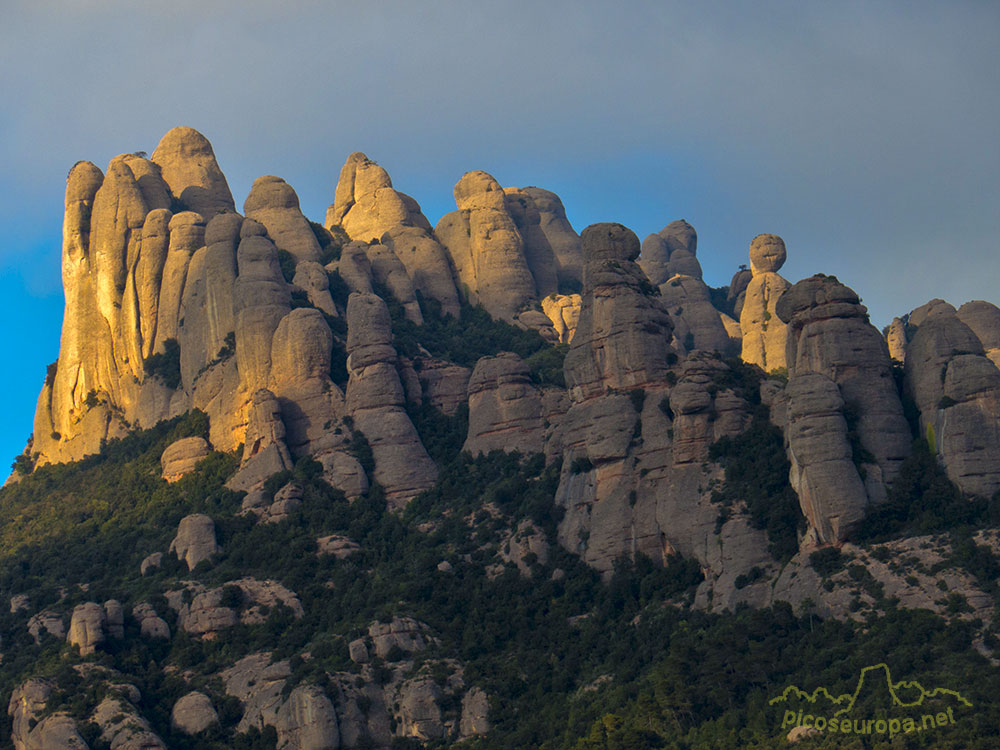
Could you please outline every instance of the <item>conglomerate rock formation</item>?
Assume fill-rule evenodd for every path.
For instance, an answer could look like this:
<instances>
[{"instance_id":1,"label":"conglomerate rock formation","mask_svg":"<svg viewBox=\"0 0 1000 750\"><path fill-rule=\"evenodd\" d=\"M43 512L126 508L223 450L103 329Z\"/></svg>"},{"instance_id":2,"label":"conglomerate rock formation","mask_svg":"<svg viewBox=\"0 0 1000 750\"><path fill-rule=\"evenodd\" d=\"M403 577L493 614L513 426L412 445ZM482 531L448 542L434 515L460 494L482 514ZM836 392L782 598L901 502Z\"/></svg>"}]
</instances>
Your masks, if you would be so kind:
<instances>
[{"instance_id":1,"label":"conglomerate rock formation","mask_svg":"<svg viewBox=\"0 0 1000 750\"><path fill-rule=\"evenodd\" d=\"M808 561L817 547L846 545L892 494L917 441L923 442L961 494L989 499L1000 486L1000 308L981 300L954 307L938 299L894 320L880 336L854 290L822 273L794 284L779 276L787 251L778 235L758 234L728 288L713 289L703 280L694 227L676 220L642 242L621 224L600 223L575 233L558 196L538 187L504 188L487 172L469 171L454 186L456 209L432 227L415 200L394 188L386 170L359 152L347 157L323 226L304 217L295 190L277 176L256 179L239 214L209 142L191 128L174 128L151 156L121 154L104 171L84 161L67 177L62 266L66 303L60 355L45 377L25 458L30 466L72 461L97 452L104 441L199 409L208 417L207 437L176 440L163 452L157 476L182 485L201 463L228 452L240 466L226 486L243 494L240 522L274 529L304 506L302 487L287 478L302 458L313 457L325 481L351 501L375 497L397 512L447 479L426 415L464 425L461 447L474 457L515 451L551 466L559 517L550 535L528 520L507 530L496 574L508 563L532 578L557 543L608 577L620 559L643 555L664 566L687 557L703 575L693 606L716 611L747 605L817 602L819 612L849 616L849 601L821 585ZM412 654L436 643L423 624L397 617L348 645L355 672L330 675L325 687L292 683L290 662L261 651L221 672L225 692L243 707L240 731L273 729L282 748L354 747L402 736L447 741L486 732L489 696L464 682L460 663L414 662ZM85 602L62 614L44 608L27 621L32 639L67 639L86 655L125 636L124 621L148 640L170 640L172 631L208 640L233 627L262 622L264 610L283 606L292 621L303 616L298 595L275 581L243 577L220 586L186 581L166 595L172 614L152 600L122 604ZM10 700L15 747L85 747L73 719L63 711L44 712L53 688L46 680L28 680ZM530 356L499 350L467 359L461 347L432 352L430 340L471 317L472 306L538 340L541 349ZM176 538L142 562L142 577L179 564L191 575L217 564L222 546L210 515L178 512ZM90 719L108 742L163 746L134 702L109 696ZM759 503L745 486L734 498L727 456L740 447L772 462L761 468L788 491ZM214 731L224 712L208 695L191 690L172 706L173 729L191 735ZM366 552L347 536L326 534L317 540L316 554L343 560ZM771 535L777 525L786 535L779 555ZM11 600L12 613L30 607L26 599ZM490 504L481 513L496 520L500 511Z\"/></svg>"}]
</instances>

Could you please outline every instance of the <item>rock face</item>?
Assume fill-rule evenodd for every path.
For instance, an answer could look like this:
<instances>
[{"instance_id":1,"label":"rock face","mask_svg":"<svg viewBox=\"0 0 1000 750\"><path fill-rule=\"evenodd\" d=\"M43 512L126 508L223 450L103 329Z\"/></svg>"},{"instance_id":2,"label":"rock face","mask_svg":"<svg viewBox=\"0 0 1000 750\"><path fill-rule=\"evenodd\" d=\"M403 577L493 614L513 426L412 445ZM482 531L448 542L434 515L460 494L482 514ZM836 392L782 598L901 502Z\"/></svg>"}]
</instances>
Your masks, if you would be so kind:
<instances>
[{"instance_id":1,"label":"rock face","mask_svg":"<svg viewBox=\"0 0 1000 750\"><path fill-rule=\"evenodd\" d=\"M538 187L524 187L521 192L531 198L539 215L539 228L546 238L554 256L557 266L557 278L560 289L577 290L582 284L582 275L583 257L581 240L568 221L562 201L555 193Z\"/></svg>"},{"instance_id":2,"label":"rock face","mask_svg":"<svg viewBox=\"0 0 1000 750\"><path fill-rule=\"evenodd\" d=\"M174 442L165 449L161 457L162 477L169 482L175 482L194 470L195 466L210 453L210 447L207 441L200 437L188 437Z\"/></svg>"},{"instance_id":3,"label":"rock face","mask_svg":"<svg viewBox=\"0 0 1000 750\"><path fill-rule=\"evenodd\" d=\"M957 311L958 318L970 328L980 340L986 356L1000 369L1000 308L988 302L976 300L963 304Z\"/></svg>"},{"instance_id":4,"label":"rock face","mask_svg":"<svg viewBox=\"0 0 1000 750\"><path fill-rule=\"evenodd\" d=\"M171 130L163 137L153 153L151 160L160 167L161 173L173 196L177 197L186 208L202 215L206 220L218 213L235 210L235 205L226 180L216 160L213 149L207 139L192 128L178 127Z\"/></svg>"},{"instance_id":5,"label":"rock face","mask_svg":"<svg viewBox=\"0 0 1000 750\"><path fill-rule=\"evenodd\" d=\"M106 618L105 611L100 605L93 602L88 602L74 607L68 638L70 643L79 647L81 655L86 655L94 653L99 645L104 642Z\"/></svg>"},{"instance_id":6,"label":"rock face","mask_svg":"<svg viewBox=\"0 0 1000 750\"><path fill-rule=\"evenodd\" d=\"M195 735L218 723L218 715L214 708L210 699L204 693L193 691L181 697L175 704L171 712L171 726L187 735Z\"/></svg>"},{"instance_id":7,"label":"rock face","mask_svg":"<svg viewBox=\"0 0 1000 750\"><path fill-rule=\"evenodd\" d=\"M506 195L497 181L486 172L474 171L464 175L455 186L454 193L458 211L443 216L434 231L447 250L464 296L473 304L481 304L493 317L513 322L518 314L535 304L540 299L525 254L524 242L508 209Z\"/></svg>"},{"instance_id":8,"label":"rock face","mask_svg":"<svg viewBox=\"0 0 1000 750\"><path fill-rule=\"evenodd\" d=\"M919 410L921 433L941 459L949 476L963 492L989 497L1000 487L1000 371L986 355L984 342L950 305L931 302L910 314L911 327L914 319L920 321L906 351L905 386ZM994 343L992 326L986 323L992 316L992 311L978 304L965 308L964 318L976 323L987 343Z\"/></svg>"},{"instance_id":9,"label":"rock face","mask_svg":"<svg viewBox=\"0 0 1000 750\"><path fill-rule=\"evenodd\" d=\"M791 285L777 273L787 257L784 241L776 235L762 234L753 239L750 246L750 254L752 278L746 288L740 316L740 327L742 335L742 359L746 362L757 365L767 372L786 367L785 351L787 334L785 322L775 313L777 301Z\"/></svg>"},{"instance_id":10,"label":"rock face","mask_svg":"<svg viewBox=\"0 0 1000 750\"><path fill-rule=\"evenodd\" d=\"M571 342L579 321L582 299L579 294L569 294L563 295L558 294L545 297L541 300L542 309L551 322L559 343L567 344Z\"/></svg>"},{"instance_id":11,"label":"rock face","mask_svg":"<svg viewBox=\"0 0 1000 750\"><path fill-rule=\"evenodd\" d=\"M584 230L582 237L586 261L582 307L578 327L565 361L566 382L572 401L577 402L615 390L624 391L661 380L666 373L672 322L657 298L650 293L648 281L635 261L639 253L639 242L633 232L618 224L595 224Z\"/></svg>"},{"instance_id":12,"label":"rock face","mask_svg":"<svg viewBox=\"0 0 1000 750\"><path fill-rule=\"evenodd\" d=\"M524 190L517 188L505 188L507 210L513 219L524 244L524 257L535 283L536 295L540 298L559 292L558 275L558 264L549 239L541 227L541 216L533 197Z\"/></svg>"},{"instance_id":13,"label":"rock face","mask_svg":"<svg viewBox=\"0 0 1000 750\"><path fill-rule=\"evenodd\" d=\"M892 375L888 348L882 336L869 322L866 310L855 293L832 277L818 275L797 283L782 296L776 307L777 315L788 325L786 357L790 377L810 372L823 374L838 386L845 404L844 416L850 421L867 456L860 462L866 476L865 483L870 502L882 502L903 461L910 451L911 436Z\"/></svg>"},{"instance_id":14,"label":"rock face","mask_svg":"<svg viewBox=\"0 0 1000 750\"><path fill-rule=\"evenodd\" d=\"M210 517L200 514L185 516L180 522L176 537L171 543L169 551L176 553L178 560L185 560L190 571L200 562L208 559L220 550L216 542L215 529L214 523Z\"/></svg>"},{"instance_id":15,"label":"rock face","mask_svg":"<svg viewBox=\"0 0 1000 750\"><path fill-rule=\"evenodd\" d=\"M901 363L905 362L905 355L907 343L907 336L905 324L901 319L897 317L890 324L886 330L886 341L891 359Z\"/></svg>"},{"instance_id":16,"label":"rock face","mask_svg":"<svg viewBox=\"0 0 1000 750\"><path fill-rule=\"evenodd\" d=\"M265 227L268 235L277 248L290 253L298 262L305 261L317 262L321 255L319 243L308 221L300 210L298 195L282 178L271 176L263 176L256 180L244 204L244 213L247 218L258 222Z\"/></svg>"},{"instance_id":17,"label":"rock face","mask_svg":"<svg viewBox=\"0 0 1000 750\"><path fill-rule=\"evenodd\" d=\"M348 330L347 344L349 381L345 403L356 425L369 441L375 460L375 479L385 488L388 500L393 507L401 507L422 491L432 486L437 476L437 468L426 452L404 408L405 400L402 385L396 370L396 353L391 344L392 336L389 314L384 302L377 295L355 293L350 296L347 310Z\"/></svg>"},{"instance_id":18,"label":"rock face","mask_svg":"<svg viewBox=\"0 0 1000 750\"><path fill-rule=\"evenodd\" d=\"M41 719L38 718L44 710L54 687L49 681L38 679L30 679L13 691L8 706L8 713L12 718L11 739L16 750L45 750L57 748L61 750L87 750L88 746L77 731L74 720L65 712L55 712Z\"/></svg>"},{"instance_id":19,"label":"rock face","mask_svg":"<svg viewBox=\"0 0 1000 750\"><path fill-rule=\"evenodd\" d=\"M819 543L833 543L843 541L863 517L868 503L868 497L857 466L853 463L851 446L848 439L848 425L844 417L844 401L837 384L825 375L818 372L805 372L791 377L786 392L788 397L787 418L788 455L791 466L790 482L798 495L802 509Z\"/></svg>"},{"instance_id":20,"label":"rock face","mask_svg":"<svg viewBox=\"0 0 1000 750\"><path fill-rule=\"evenodd\" d=\"M642 243L639 264L650 281L658 287L676 275L689 276L697 280L702 280L702 270L696 257L697 247L697 235L693 227L684 220L679 220L671 223L658 233L649 235Z\"/></svg>"},{"instance_id":21,"label":"rock face","mask_svg":"<svg viewBox=\"0 0 1000 750\"><path fill-rule=\"evenodd\" d=\"M462 449L475 455L486 454L493 450L508 450L513 447L527 455L542 452L544 448L545 432L541 394L531 381L529 368L516 354L502 353L495 357L486 357L479 360L469 382L469 432Z\"/></svg>"},{"instance_id":22,"label":"rock face","mask_svg":"<svg viewBox=\"0 0 1000 750\"><path fill-rule=\"evenodd\" d=\"M715 351L727 356L734 355L740 342L729 335L729 329L738 329L738 324L712 305L708 286L698 278L685 275L676 275L659 285L662 304L669 310L674 326L674 340L676 348L685 352L694 350Z\"/></svg>"},{"instance_id":23,"label":"rock face","mask_svg":"<svg viewBox=\"0 0 1000 750\"><path fill-rule=\"evenodd\" d=\"M403 264L415 289L427 297L438 301L444 314L458 315L459 309L458 297L447 256L441 245L430 232L431 228L416 202L409 196L395 190L386 171L362 153L350 154L341 171L334 202L327 211L326 228L341 226L352 239L366 243L375 240L387 245Z\"/></svg>"}]
</instances>

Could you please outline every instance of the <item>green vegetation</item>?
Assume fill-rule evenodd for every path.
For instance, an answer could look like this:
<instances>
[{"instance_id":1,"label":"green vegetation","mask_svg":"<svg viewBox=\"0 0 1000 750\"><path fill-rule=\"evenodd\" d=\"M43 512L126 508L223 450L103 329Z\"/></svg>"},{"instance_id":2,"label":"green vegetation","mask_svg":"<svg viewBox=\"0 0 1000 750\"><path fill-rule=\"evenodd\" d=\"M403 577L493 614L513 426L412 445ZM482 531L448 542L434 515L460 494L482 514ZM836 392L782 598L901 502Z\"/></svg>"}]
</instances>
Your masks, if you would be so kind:
<instances>
[{"instance_id":1,"label":"green vegetation","mask_svg":"<svg viewBox=\"0 0 1000 750\"><path fill-rule=\"evenodd\" d=\"M180 346L176 339L171 338L164 341L164 351L152 355L144 360L144 367L146 374L150 377L157 377L170 388L175 389L181 384L180 357ZM91 406L96 405L96 393L94 404L87 404Z\"/></svg>"},{"instance_id":2,"label":"green vegetation","mask_svg":"<svg viewBox=\"0 0 1000 750\"><path fill-rule=\"evenodd\" d=\"M264 750L276 746L273 729L232 737L241 709L219 689L217 672L247 654L264 648L291 660L293 675L285 691L304 680L326 685L326 672L353 671L344 645L372 621L406 613L428 623L442 641L421 658L457 658L465 665L465 680L490 694L492 733L464 745L478 750L658 747L691 750L772 746L784 733L766 701L789 683L848 690L861 667L884 660L899 665L900 675L966 690L977 707L975 717L933 735L935 748L987 747L976 740L1000 732L1000 713L990 699L1000 687L997 675L970 646L973 625L893 608L857 624L794 616L786 605L714 616L686 608L702 575L694 562L671 557L664 568L645 558L618 562L608 582L553 542L562 511L553 502L560 471L558 463L546 467L543 457L496 452L476 458L458 452L466 415L447 417L427 406L410 412L442 469L438 483L400 514L387 513L379 485L353 503L324 483L318 463L308 458L266 483L269 492L292 480L303 489L303 505L282 523L262 526L239 514L241 496L222 487L236 465L235 456L213 453L195 472L170 485L159 478L159 454L175 438L206 433L208 421L198 412L106 444L99 455L74 464L44 467L0 493L0 589L30 595L33 609L66 611L79 601L118 598L126 607L149 601L176 631L176 618L162 595L183 578L223 587L224 604L244 607L242 591L226 583L246 576L276 580L299 594L306 616L297 621L285 607L272 607L264 624L236 627L207 642L179 633L169 642L143 640L133 619L127 619L125 641L109 641L89 660L121 671L143 691L142 713L171 748ZM27 674L51 675L60 686L54 703L84 722L101 689L76 675L76 651L46 635L36 645L25 628L27 612L10 613L0 607L4 659L0 666L1 699ZM139 561L151 551L165 551L181 517L196 511L213 516L224 552L190 572L170 554L160 569L140 578ZM486 575L498 544L523 519L533 520L552 543L550 558L529 580L509 566L496 578ZM190 688L208 692L220 713L221 726L194 740L170 729L170 707ZM315 538L340 533L358 542L362 551L343 560L315 555ZM956 546L954 556L983 577L997 576L996 561L974 544ZM355 450L364 455L366 440L354 432ZM0 743L7 742L10 722L0 722ZM948 605L956 614L968 607L956 597ZM738 582L747 587L759 576L752 571ZM94 726L82 725L88 740L96 737ZM453 566L447 574L436 567L444 559ZM166 667L187 671L190 683Z\"/></svg>"},{"instance_id":3,"label":"green vegetation","mask_svg":"<svg viewBox=\"0 0 1000 750\"><path fill-rule=\"evenodd\" d=\"M568 350L567 345L553 346L549 344L535 331L527 331L501 321L493 320L483 308L463 304L458 319L450 315L442 315L439 302L418 296L424 319L423 325L418 325L407 319L403 307L387 288L373 283L374 290L387 304L392 322L394 345L399 353L415 361L425 356L421 349L425 350L433 357L447 360L472 368L481 357L495 355L503 350L515 353L527 362L536 383L563 385L562 363Z\"/></svg>"},{"instance_id":4,"label":"green vegetation","mask_svg":"<svg viewBox=\"0 0 1000 750\"><path fill-rule=\"evenodd\" d=\"M278 248L277 254L281 271L285 281L290 284L293 280L295 274L296 260L295 256L285 250Z\"/></svg>"},{"instance_id":5,"label":"green vegetation","mask_svg":"<svg viewBox=\"0 0 1000 750\"><path fill-rule=\"evenodd\" d=\"M770 422L767 407L760 403L760 380L763 375L760 369L736 359L727 360L729 368L715 376L709 392L731 388L751 405L751 423L744 432L734 437L724 436L710 447L709 457L725 466L725 483L721 489L713 492L712 500L723 505L717 528L728 518L734 505L741 502L746 504L752 527L767 530L770 554L780 561L789 559L798 549L797 534L806 527L797 496L789 483L790 466L785 453L782 432Z\"/></svg>"}]
</instances>

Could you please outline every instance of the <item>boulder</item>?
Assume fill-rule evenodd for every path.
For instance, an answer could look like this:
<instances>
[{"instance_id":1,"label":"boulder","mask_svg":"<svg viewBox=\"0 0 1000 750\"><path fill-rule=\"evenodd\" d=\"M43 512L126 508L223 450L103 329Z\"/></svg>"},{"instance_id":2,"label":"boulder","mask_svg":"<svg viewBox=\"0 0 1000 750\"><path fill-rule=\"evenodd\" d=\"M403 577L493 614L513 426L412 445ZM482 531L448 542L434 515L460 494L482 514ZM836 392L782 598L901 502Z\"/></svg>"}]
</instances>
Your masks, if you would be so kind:
<instances>
[{"instance_id":1,"label":"boulder","mask_svg":"<svg viewBox=\"0 0 1000 750\"><path fill-rule=\"evenodd\" d=\"M299 261L296 266L295 274L292 284L306 291L310 304L332 317L337 317L338 313L329 290L329 276L324 267L317 262L311 261Z\"/></svg>"},{"instance_id":2,"label":"boulder","mask_svg":"<svg viewBox=\"0 0 1000 750\"><path fill-rule=\"evenodd\" d=\"M322 555L330 555L338 559L344 559L356 553L361 551L360 546L352 540L342 535L329 535L317 539L317 554Z\"/></svg>"},{"instance_id":3,"label":"boulder","mask_svg":"<svg viewBox=\"0 0 1000 750\"><path fill-rule=\"evenodd\" d=\"M46 680L31 678L13 690L8 706L8 715L12 717L11 739L16 750L47 750L52 747L61 750L87 750L88 746L77 731L75 722L67 713L60 711L41 718L54 688L53 684Z\"/></svg>"},{"instance_id":4,"label":"boulder","mask_svg":"<svg viewBox=\"0 0 1000 750\"><path fill-rule=\"evenodd\" d=\"M408 654L418 652L437 642L431 635L427 625L408 617L393 617L390 623L374 622L369 625L368 634L373 644L375 655L384 660L395 649Z\"/></svg>"},{"instance_id":5,"label":"boulder","mask_svg":"<svg viewBox=\"0 0 1000 750\"><path fill-rule=\"evenodd\" d=\"M34 615L27 621L27 628L36 643L40 643L42 631L46 632L59 640L65 639L66 635L66 629L62 615L53 611L45 610Z\"/></svg>"},{"instance_id":6,"label":"boulder","mask_svg":"<svg viewBox=\"0 0 1000 750\"><path fill-rule=\"evenodd\" d=\"M104 603L105 622L104 620L107 635L112 638L121 639L125 638L124 625L124 613L121 604L116 600L110 600Z\"/></svg>"},{"instance_id":7,"label":"boulder","mask_svg":"<svg viewBox=\"0 0 1000 750\"><path fill-rule=\"evenodd\" d=\"M692 276L676 275L659 285L661 302L670 314L674 327L674 341L677 348L686 352L692 350L715 351L727 356L733 354L734 345L723 319L728 318L712 305L710 289L702 280Z\"/></svg>"},{"instance_id":8,"label":"boulder","mask_svg":"<svg viewBox=\"0 0 1000 750\"><path fill-rule=\"evenodd\" d=\"M177 535L171 543L169 551L175 552L179 560L183 560L187 563L189 570L193 570L199 562L208 559L221 550L216 541L214 522L210 517L202 514L194 514L183 517L179 523Z\"/></svg>"},{"instance_id":9,"label":"boulder","mask_svg":"<svg viewBox=\"0 0 1000 750\"><path fill-rule=\"evenodd\" d=\"M885 331L885 336L890 358L900 363L904 363L905 359L907 343L907 336L906 327L904 323L899 317L894 318Z\"/></svg>"},{"instance_id":10,"label":"boulder","mask_svg":"<svg viewBox=\"0 0 1000 750\"><path fill-rule=\"evenodd\" d=\"M28 610L30 606L30 599L28 595L24 594L18 594L10 597L10 611L12 615L22 610Z\"/></svg>"},{"instance_id":11,"label":"boulder","mask_svg":"<svg viewBox=\"0 0 1000 750\"><path fill-rule=\"evenodd\" d=\"M149 555L143 559L140 565L140 575L144 576L149 572L160 567L162 563L163 553L161 552L157 552Z\"/></svg>"},{"instance_id":12,"label":"boulder","mask_svg":"<svg viewBox=\"0 0 1000 750\"><path fill-rule=\"evenodd\" d=\"M210 447L207 441L201 437L188 437L172 442L164 451L161 456L162 477L168 482L175 482L193 471L199 462L208 456L210 452Z\"/></svg>"},{"instance_id":13,"label":"boulder","mask_svg":"<svg viewBox=\"0 0 1000 750\"><path fill-rule=\"evenodd\" d=\"M155 610L150 604L143 602L134 606L132 612L134 618L139 622L141 635L146 638L161 639L170 640L170 628L166 621L159 616Z\"/></svg>"},{"instance_id":14,"label":"boulder","mask_svg":"<svg viewBox=\"0 0 1000 750\"><path fill-rule=\"evenodd\" d=\"M69 643L79 647L80 654L84 656L94 653L99 645L104 642L106 618L104 609L98 604L91 601L74 607L72 615L68 638Z\"/></svg>"},{"instance_id":15,"label":"boulder","mask_svg":"<svg viewBox=\"0 0 1000 750\"><path fill-rule=\"evenodd\" d=\"M109 696L103 699L91 717L91 721L101 729L101 739L111 747L124 750L166 750L166 745L152 730L150 724L141 716L131 704L116 697Z\"/></svg>"},{"instance_id":16,"label":"boulder","mask_svg":"<svg viewBox=\"0 0 1000 750\"><path fill-rule=\"evenodd\" d=\"M271 350L272 340L279 323L291 310L290 295L281 271L276 249L271 240L261 234L263 227L248 220L248 225L240 241L237 255L239 274L232 289L233 304L236 315L235 343L236 359L242 381L249 393L268 387L271 371Z\"/></svg>"},{"instance_id":17,"label":"boulder","mask_svg":"<svg viewBox=\"0 0 1000 750\"><path fill-rule=\"evenodd\" d=\"M192 691L183 696L175 703L171 712L171 728L190 736L198 734L218 723L219 719L210 699L207 695L198 691Z\"/></svg>"},{"instance_id":18,"label":"boulder","mask_svg":"<svg viewBox=\"0 0 1000 750\"><path fill-rule=\"evenodd\" d=\"M408 274L406 268L390 247L377 243L367 245L364 249L370 265L372 279L387 288L392 295L403 307L407 319L418 325L423 323L423 317L417 300L415 287Z\"/></svg>"}]
</instances>

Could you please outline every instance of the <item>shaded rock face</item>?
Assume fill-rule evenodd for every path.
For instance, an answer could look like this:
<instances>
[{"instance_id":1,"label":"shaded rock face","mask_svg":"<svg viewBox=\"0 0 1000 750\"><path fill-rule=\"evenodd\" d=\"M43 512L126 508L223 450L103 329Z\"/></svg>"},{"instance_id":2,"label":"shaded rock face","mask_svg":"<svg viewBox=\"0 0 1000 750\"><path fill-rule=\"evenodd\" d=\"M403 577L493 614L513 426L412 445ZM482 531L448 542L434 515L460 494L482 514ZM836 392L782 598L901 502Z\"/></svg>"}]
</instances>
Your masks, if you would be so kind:
<instances>
[{"instance_id":1,"label":"shaded rock face","mask_svg":"<svg viewBox=\"0 0 1000 750\"><path fill-rule=\"evenodd\" d=\"M279 402L272 392L266 389L258 389L253 395L250 406L246 436L240 470L226 483L231 489L249 491L260 487L272 474L292 468L293 462L285 441L286 431Z\"/></svg>"},{"instance_id":2,"label":"shaded rock face","mask_svg":"<svg viewBox=\"0 0 1000 750\"><path fill-rule=\"evenodd\" d=\"M893 379L888 349L883 337L869 322L866 310L855 293L834 278L819 275L799 282L790 288L779 301L776 308L778 316L788 324L786 358L790 377L810 372L823 374L837 385L843 397L846 417L854 421L861 445L871 458L862 464L866 477L865 483L870 502L878 503L885 499L887 486L897 477L901 463L910 452L911 435Z\"/></svg>"},{"instance_id":3,"label":"shaded rock face","mask_svg":"<svg viewBox=\"0 0 1000 750\"><path fill-rule=\"evenodd\" d=\"M342 227L352 239L367 243L375 239L388 246L404 266L414 288L426 297L439 301L445 314L458 315L459 301L446 252L431 232L431 227L414 199L393 189L388 173L362 153L350 154L341 171L334 202L326 212L326 228Z\"/></svg>"},{"instance_id":4,"label":"shaded rock face","mask_svg":"<svg viewBox=\"0 0 1000 750\"><path fill-rule=\"evenodd\" d=\"M739 338L730 337L729 329L738 329L738 324L712 305L708 286L697 277L682 275L676 275L659 285L661 301L670 313L674 328L674 344L677 349L685 352L694 350L715 351L727 356L735 354L740 343Z\"/></svg>"},{"instance_id":5,"label":"shaded rock face","mask_svg":"<svg viewBox=\"0 0 1000 750\"><path fill-rule=\"evenodd\" d=\"M562 289L578 289L582 283L582 273L583 257L581 240L567 219L565 209L560 198L553 192L537 187L524 187L521 192L532 199L539 216L539 228L544 235L555 258L558 285Z\"/></svg>"},{"instance_id":6,"label":"shaded rock face","mask_svg":"<svg viewBox=\"0 0 1000 750\"><path fill-rule=\"evenodd\" d=\"M541 227L541 215L532 196L520 188L505 188L507 210L513 219L524 244L524 256L535 283L536 296L541 298L558 292L558 264L549 239Z\"/></svg>"},{"instance_id":7,"label":"shaded rock face","mask_svg":"<svg viewBox=\"0 0 1000 750\"><path fill-rule=\"evenodd\" d=\"M161 458L162 477L169 482L174 482L193 471L198 462L207 457L210 451L210 447L204 438L198 437L182 438L170 444L164 451Z\"/></svg>"},{"instance_id":8,"label":"shaded rock face","mask_svg":"<svg viewBox=\"0 0 1000 750\"><path fill-rule=\"evenodd\" d=\"M490 174L475 170L463 176L455 186L454 193L458 211L443 216L435 229L435 233L447 250L464 296L473 304L481 304L493 317L513 322L520 313L534 305L539 300L536 285L526 258L524 242L508 209L506 195L497 181Z\"/></svg>"},{"instance_id":9,"label":"shaded rock face","mask_svg":"<svg viewBox=\"0 0 1000 750\"><path fill-rule=\"evenodd\" d=\"M112 697L107 697L100 703L90 720L101 729L101 739L112 747L127 750L166 750L166 745L152 730L150 724L139 714L131 703Z\"/></svg>"},{"instance_id":10,"label":"shaded rock face","mask_svg":"<svg viewBox=\"0 0 1000 750\"><path fill-rule=\"evenodd\" d=\"M639 264L651 282L658 287L676 275L689 276L697 280L702 280L702 270L696 257L697 245L697 235L693 227L684 220L679 220L671 223L658 233L649 235L642 243Z\"/></svg>"},{"instance_id":11,"label":"shaded rock face","mask_svg":"<svg viewBox=\"0 0 1000 750\"><path fill-rule=\"evenodd\" d=\"M941 459L949 476L963 492L989 497L1000 488L1000 373L985 351L984 342L950 305L931 302L910 315L911 322L916 317L920 322L906 349L905 387L919 409L921 433ZM995 343L994 332L988 322L993 315L989 308L974 304L965 308L964 319L971 320L979 327L987 343Z\"/></svg>"},{"instance_id":12,"label":"shaded rock face","mask_svg":"<svg viewBox=\"0 0 1000 750\"><path fill-rule=\"evenodd\" d=\"M738 322L745 300L746 290L752 278L752 272L744 267L743 267L735 273L730 282L729 289L727 293L727 303L732 306L733 314Z\"/></svg>"},{"instance_id":13,"label":"shaded rock face","mask_svg":"<svg viewBox=\"0 0 1000 750\"><path fill-rule=\"evenodd\" d=\"M487 454L493 450L506 450L515 449L529 455L543 451L545 438L542 401L539 391L532 383L529 368L516 354L502 353L495 357L484 357L478 361L469 382L468 392L469 414L469 432L462 449L475 455Z\"/></svg>"},{"instance_id":14,"label":"shaded rock face","mask_svg":"<svg viewBox=\"0 0 1000 750\"><path fill-rule=\"evenodd\" d=\"M852 451L848 438L848 426L844 416L844 401L837 384L824 374L816 372L806 372L791 376L786 391L788 399L787 450L791 468L790 481L798 496L804 513L818 543L842 542L863 518L868 502L867 492L852 458Z\"/></svg>"},{"instance_id":15,"label":"shaded rock face","mask_svg":"<svg viewBox=\"0 0 1000 750\"><path fill-rule=\"evenodd\" d=\"M787 257L784 242L777 235L763 234L757 236L750 244L751 273L752 277L746 288L739 321L742 335L742 349L741 358L746 362L757 365L767 372L786 367L786 344L787 336L786 323L776 313L777 301L791 285L777 273Z\"/></svg>"},{"instance_id":16,"label":"shaded rock face","mask_svg":"<svg viewBox=\"0 0 1000 750\"><path fill-rule=\"evenodd\" d=\"M397 357L393 347L390 319L385 303L377 295L355 293L350 296L347 309L348 332L347 348L349 380L346 397L346 406L356 425L369 441L375 460L375 479L385 488L389 504L400 508L422 491L432 486L437 476L437 468L426 452L404 408L405 400L402 384L396 369Z\"/></svg>"},{"instance_id":17,"label":"shaded rock face","mask_svg":"<svg viewBox=\"0 0 1000 750\"><path fill-rule=\"evenodd\" d=\"M200 514L193 514L181 519L176 537L171 543L169 551L176 553L178 559L185 561L190 571L200 562L209 558L220 550L216 542L215 529L214 523L210 517Z\"/></svg>"},{"instance_id":18,"label":"shaded rock face","mask_svg":"<svg viewBox=\"0 0 1000 750\"><path fill-rule=\"evenodd\" d=\"M976 300L963 304L957 311L958 318L970 328L980 340L986 356L1000 369L1000 308L988 302Z\"/></svg>"}]
</instances>

